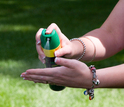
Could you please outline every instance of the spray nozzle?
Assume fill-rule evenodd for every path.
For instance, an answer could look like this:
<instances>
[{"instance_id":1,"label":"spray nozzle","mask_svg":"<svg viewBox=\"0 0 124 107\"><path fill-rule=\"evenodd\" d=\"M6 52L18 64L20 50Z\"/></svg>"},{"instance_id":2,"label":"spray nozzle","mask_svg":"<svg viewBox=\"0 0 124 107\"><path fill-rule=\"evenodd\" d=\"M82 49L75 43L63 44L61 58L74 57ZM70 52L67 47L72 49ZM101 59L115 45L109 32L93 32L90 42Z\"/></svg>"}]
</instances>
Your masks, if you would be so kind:
<instances>
[{"instance_id":1,"label":"spray nozzle","mask_svg":"<svg viewBox=\"0 0 124 107\"><path fill-rule=\"evenodd\" d=\"M51 41L49 40L52 38L48 37L46 39L47 41Z\"/></svg>"}]
</instances>

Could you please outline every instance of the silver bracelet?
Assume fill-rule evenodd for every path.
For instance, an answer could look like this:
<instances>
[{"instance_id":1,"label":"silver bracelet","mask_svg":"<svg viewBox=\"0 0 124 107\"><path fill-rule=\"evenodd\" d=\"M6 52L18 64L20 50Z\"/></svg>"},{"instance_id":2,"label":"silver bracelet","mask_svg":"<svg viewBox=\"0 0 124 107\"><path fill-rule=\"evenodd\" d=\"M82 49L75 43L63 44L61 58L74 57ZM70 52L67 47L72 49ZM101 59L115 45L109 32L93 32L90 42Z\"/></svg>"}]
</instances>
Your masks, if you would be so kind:
<instances>
[{"instance_id":1,"label":"silver bracelet","mask_svg":"<svg viewBox=\"0 0 124 107\"><path fill-rule=\"evenodd\" d=\"M94 59L96 55L96 47L92 40L85 36L84 38L85 38L92 42L92 43L94 47L94 55L93 58L88 62L92 62Z\"/></svg>"},{"instance_id":2,"label":"silver bracelet","mask_svg":"<svg viewBox=\"0 0 124 107\"><path fill-rule=\"evenodd\" d=\"M69 40L72 41L76 40L80 42L83 46L83 53L78 59L78 60L83 59L81 58L85 55L86 49L86 45L85 44L81 39L77 38L74 38Z\"/></svg>"}]
</instances>

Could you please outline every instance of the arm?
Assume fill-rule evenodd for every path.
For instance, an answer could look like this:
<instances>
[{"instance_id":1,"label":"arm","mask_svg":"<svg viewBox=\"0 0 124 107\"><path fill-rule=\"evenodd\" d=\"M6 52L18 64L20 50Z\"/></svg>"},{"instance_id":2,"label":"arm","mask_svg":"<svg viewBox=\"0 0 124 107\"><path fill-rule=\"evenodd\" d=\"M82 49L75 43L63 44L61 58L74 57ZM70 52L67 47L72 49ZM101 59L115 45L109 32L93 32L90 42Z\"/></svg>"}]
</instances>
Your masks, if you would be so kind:
<instances>
[{"instance_id":1,"label":"arm","mask_svg":"<svg viewBox=\"0 0 124 107\"><path fill-rule=\"evenodd\" d=\"M111 67L100 69L97 70L97 74L100 81L101 82L98 87L95 88L124 88L124 64L122 64L120 65Z\"/></svg>"},{"instance_id":2,"label":"arm","mask_svg":"<svg viewBox=\"0 0 124 107\"><path fill-rule=\"evenodd\" d=\"M92 41L94 44L96 48L96 53L95 60L93 61L101 60L109 57L115 54L123 49L124 49L124 10L123 12L124 8L124 0L120 0L115 7L107 19L100 28L94 30L88 33L81 37L79 38L83 40L86 45L86 53L82 60L85 61L83 60L88 60L88 61L92 59L94 52L94 47L92 43L91 42ZM80 48L81 46L81 45L76 43L75 41L74 44L79 46ZM80 50L78 54L79 55L81 55L82 50ZM84 37L88 37L90 40L92 40L90 41ZM81 47L80 49L82 49Z\"/></svg>"},{"instance_id":3,"label":"arm","mask_svg":"<svg viewBox=\"0 0 124 107\"><path fill-rule=\"evenodd\" d=\"M94 60L95 61L96 61L100 60L105 59L115 54L123 49L124 49L124 29L124 10L124 0L120 0L115 7L109 16L100 28L94 30L89 32L80 38L85 44L86 46L86 52L84 56L81 60L84 61L91 61L92 58L93 60L94 54L94 44L96 48L96 54ZM65 35L64 35L56 24L53 23L47 28L46 33L51 33L54 28L57 32L61 40L62 46L63 47L55 52L55 56L59 57L62 56L66 57L67 58L77 59L81 56L83 51L83 47L81 43L78 41L71 41L71 43ZM36 44L37 51L39 55L39 59L43 62L44 62L44 55L42 51L41 50L41 46ZM42 31L42 29L41 29L37 32L36 37L36 43L39 43L40 39L40 35ZM87 39L88 37L90 39ZM85 38L86 36L87 38Z\"/></svg>"},{"instance_id":4,"label":"arm","mask_svg":"<svg viewBox=\"0 0 124 107\"><path fill-rule=\"evenodd\" d=\"M96 54L95 61L98 60L104 59L111 56L115 54L124 48L124 17L124 0L120 0L108 18L102 26L98 29L92 31L86 34L82 37L79 39L81 39L85 42L87 50L85 55L82 60L90 61L89 60L93 58L94 51L94 47L92 43L93 42L95 44L96 48ZM57 57L55 60L56 64L61 65L61 67L50 68L40 69L31 69L27 70L24 74L23 72L21 76L22 77L26 80L28 80L41 83L46 83L66 86L70 87L81 88L91 88L92 84L92 74L86 64L76 60L72 59L59 58ZM123 84L124 78L124 64L118 66L100 69L97 70L97 75L99 79L101 82L99 86L95 87L96 88L124 88L124 82ZM57 56L63 56L64 55L69 58L78 58L82 53L82 44L78 41L72 41L71 43L54 23L47 28L47 33L51 33L53 29L55 29L59 35L62 42L62 48L55 52L56 57ZM36 33L36 38L37 42L36 47L41 60L42 62L43 58L42 59L43 52L41 51L41 47L39 44L39 39L42 29L41 29ZM90 40L86 39L85 36L89 38Z\"/></svg>"}]
</instances>

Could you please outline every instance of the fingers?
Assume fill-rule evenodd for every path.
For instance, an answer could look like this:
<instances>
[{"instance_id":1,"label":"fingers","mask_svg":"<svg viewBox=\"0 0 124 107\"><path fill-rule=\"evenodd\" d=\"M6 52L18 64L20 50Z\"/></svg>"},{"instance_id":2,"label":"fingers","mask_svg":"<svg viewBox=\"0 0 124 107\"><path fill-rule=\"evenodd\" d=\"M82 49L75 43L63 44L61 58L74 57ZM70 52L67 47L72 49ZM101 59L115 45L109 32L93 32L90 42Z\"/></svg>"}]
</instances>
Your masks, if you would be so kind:
<instances>
[{"instance_id":1,"label":"fingers","mask_svg":"<svg viewBox=\"0 0 124 107\"><path fill-rule=\"evenodd\" d=\"M62 48L55 53L55 56L60 57L60 56L64 56L69 58L70 54L71 54L71 50L69 46L70 46L70 42L68 38L62 33L58 26L54 23L53 23L46 29L46 33L48 34L52 33L53 29L55 29L59 36L61 42ZM43 28L40 28L36 34L36 49L39 55L40 56L38 56L41 62L44 63L45 63L45 59L44 61L45 57L45 56L41 47L41 43L40 38Z\"/></svg>"},{"instance_id":2,"label":"fingers","mask_svg":"<svg viewBox=\"0 0 124 107\"><path fill-rule=\"evenodd\" d=\"M47 79L45 75L47 74L45 73L44 73L42 69L30 69L26 71L27 72L22 73L20 77L21 77L25 80L34 81L35 83L39 82L40 83L46 83ZM42 74L42 75L41 76L41 74Z\"/></svg>"},{"instance_id":3,"label":"fingers","mask_svg":"<svg viewBox=\"0 0 124 107\"><path fill-rule=\"evenodd\" d=\"M31 75L24 75L26 76L22 75L20 76L23 77L24 80L33 81L35 82L33 83L39 83L48 84L47 79L43 78L41 77L43 76Z\"/></svg>"},{"instance_id":4,"label":"fingers","mask_svg":"<svg viewBox=\"0 0 124 107\"><path fill-rule=\"evenodd\" d=\"M47 35L48 34L52 33L53 29L55 29L59 36L61 42L61 40L66 40L64 39L68 40L68 38L63 34L58 26L54 23L53 23L51 24L50 24L46 30Z\"/></svg>"},{"instance_id":5,"label":"fingers","mask_svg":"<svg viewBox=\"0 0 124 107\"><path fill-rule=\"evenodd\" d=\"M62 56L70 58L68 57L71 56L71 50L69 46L66 46L56 51L54 52L56 53L54 53L56 57L61 57Z\"/></svg>"},{"instance_id":6,"label":"fingers","mask_svg":"<svg viewBox=\"0 0 124 107\"><path fill-rule=\"evenodd\" d=\"M52 33L53 29L55 29L59 36L60 34L61 36L61 31L58 26L54 23L53 23L49 26L48 27L46 30L47 35L48 34Z\"/></svg>"},{"instance_id":7,"label":"fingers","mask_svg":"<svg viewBox=\"0 0 124 107\"><path fill-rule=\"evenodd\" d=\"M36 49L39 55L38 56L38 57L42 63L45 63L45 59L44 61L45 57L45 56L43 52L41 47L41 43L40 39L41 33L43 29L44 28L40 28L36 34L36 38L35 36L36 40Z\"/></svg>"},{"instance_id":8,"label":"fingers","mask_svg":"<svg viewBox=\"0 0 124 107\"><path fill-rule=\"evenodd\" d=\"M40 38L43 28L40 28L36 34L36 38L35 36L36 40L36 49L39 55L38 57L42 63L45 63L45 59L44 61L45 57L45 56L41 47L41 43ZM54 23L53 23L47 28L46 33L48 34L52 33L53 29L55 29L57 31L58 35L61 35L61 32L58 26Z\"/></svg>"},{"instance_id":9,"label":"fingers","mask_svg":"<svg viewBox=\"0 0 124 107\"><path fill-rule=\"evenodd\" d=\"M56 68L50 68L36 69L29 69L24 73L22 73L22 75L29 74L36 75L49 76L55 76L56 75L56 71L57 73L59 69L60 71L59 67L54 67Z\"/></svg>"},{"instance_id":10,"label":"fingers","mask_svg":"<svg viewBox=\"0 0 124 107\"><path fill-rule=\"evenodd\" d=\"M40 39L41 33L43 29L44 28L41 28L37 31L36 35L35 39L36 37L36 41L39 41Z\"/></svg>"},{"instance_id":11,"label":"fingers","mask_svg":"<svg viewBox=\"0 0 124 107\"><path fill-rule=\"evenodd\" d=\"M45 64L45 56L43 55L44 56L40 55L42 56L38 55L39 60L44 64Z\"/></svg>"},{"instance_id":12,"label":"fingers","mask_svg":"<svg viewBox=\"0 0 124 107\"><path fill-rule=\"evenodd\" d=\"M46 30L46 34L48 34L52 33L53 29L55 29L59 36L60 34L61 36L61 31L58 26L54 23L51 24L51 26L50 24ZM36 34L36 41L39 41L40 39L41 33L43 29L44 28L40 28Z\"/></svg>"},{"instance_id":13,"label":"fingers","mask_svg":"<svg viewBox=\"0 0 124 107\"><path fill-rule=\"evenodd\" d=\"M37 83L38 81L38 83L42 83L46 84L46 83L59 85L60 84L62 80L60 78L58 70L61 72L59 69L59 66L58 68L56 68L58 67L54 68L50 69L52 68L38 69L30 69L25 72L21 74L21 78L22 76L24 80L26 80L33 81ZM58 71L58 75L57 73Z\"/></svg>"},{"instance_id":14,"label":"fingers","mask_svg":"<svg viewBox=\"0 0 124 107\"><path fill-rule=\"evenodd\" d=\"M68 59L57 57L55 59L55 63L58 65L64 66L72 69L75 69L81 62L78 61L73 59Z\"/></svg>"}]
</instances>

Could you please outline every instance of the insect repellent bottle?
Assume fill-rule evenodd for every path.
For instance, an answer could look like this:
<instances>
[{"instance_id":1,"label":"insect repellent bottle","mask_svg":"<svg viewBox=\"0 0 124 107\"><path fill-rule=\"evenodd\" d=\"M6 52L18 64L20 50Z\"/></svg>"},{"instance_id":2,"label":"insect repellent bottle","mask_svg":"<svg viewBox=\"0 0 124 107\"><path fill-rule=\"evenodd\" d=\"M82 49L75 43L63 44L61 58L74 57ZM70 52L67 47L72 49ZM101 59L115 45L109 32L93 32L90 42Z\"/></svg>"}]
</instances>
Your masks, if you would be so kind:
<instances>
[{"instance_id":1,"label":"insect repellent bottle","mask_svg":"<svg viewBox=\"0 0 124 107\"><path fill-rule=\"evenodd\" d=\"M40 39L41 39L41 46L46 57L45 60L45 64L47 68L57 67L58 66L54 61L55 57L54 52L59 49L61 48L60 40L58 35L56 31L55 30L54 28L51 34L46 34L46 29L43 29L42 32ZM54 85L49 84L50 88L55 91L60 91L64 89L65 87L64 86L60 86Z\"/></svg>"}]
</instances>

